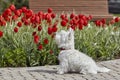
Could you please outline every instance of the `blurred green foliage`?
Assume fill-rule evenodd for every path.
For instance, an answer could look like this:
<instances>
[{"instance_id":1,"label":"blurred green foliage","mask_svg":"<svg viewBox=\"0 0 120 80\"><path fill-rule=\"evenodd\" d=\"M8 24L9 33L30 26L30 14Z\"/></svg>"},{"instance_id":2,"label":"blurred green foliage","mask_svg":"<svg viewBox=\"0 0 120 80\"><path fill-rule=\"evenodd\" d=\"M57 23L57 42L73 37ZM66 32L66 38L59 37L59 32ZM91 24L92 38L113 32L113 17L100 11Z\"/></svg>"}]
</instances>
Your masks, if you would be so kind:
<instances>
[{"instance_id":1,"label":"blurred green foliage","mask_svg":"<svg viewBox=\"0 0 120 80\"><path fill-rule=\"evenodd\" d=\"M11 50L7 48L3 48L5 47L1 48L0 53L1 57L0 55L0 67L4 67L2 66L6 67L10 66L14 67L17 67L22 66L20 67L25 66L26 66L26 57L24 52L25 51L20 48L16 48L18 49ZM4 54L3 55L3 53L4 53Z\"/></svg>"},{"instance_id":2,"label":"blurred green foliage","mask_svg":"<svg viewBox=\"0 0 120 80\"><path fill-rule=\"evenodd\" d=\"M12 4L14 4L18 10L20 8L23 6L27 6L25 7L29 8L29 0L0 0L0 14L8 7Z\"/></svg>"}]
</instances>

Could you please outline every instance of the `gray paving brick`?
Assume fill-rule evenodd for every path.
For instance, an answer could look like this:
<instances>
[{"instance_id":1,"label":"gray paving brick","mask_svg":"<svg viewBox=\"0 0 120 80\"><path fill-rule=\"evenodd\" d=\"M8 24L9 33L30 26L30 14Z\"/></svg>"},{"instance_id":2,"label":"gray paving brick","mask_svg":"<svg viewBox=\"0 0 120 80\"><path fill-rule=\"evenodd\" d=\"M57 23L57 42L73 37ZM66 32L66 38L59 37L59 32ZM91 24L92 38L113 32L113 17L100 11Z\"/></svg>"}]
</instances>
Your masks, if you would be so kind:
<instances>
[{"instance_id":1,"label":"gray paving brick","mask_svg":"<svg viewBox=\"0 0 120 80\"><path fill-rule=\"evenodd\" d=\"M97 63L98 65L107 67L111 69L112 70L108 73L99 73L95 75L90 74L84 75L77 73L69 73L62 75L56 74L56 71L57 65L51 66L47 65L47 66L29 67L25 67L13 68L0 68L0 80L120 80L120 59L116 59L118 60L105 61Z\"/></svg>"}]
</instances>

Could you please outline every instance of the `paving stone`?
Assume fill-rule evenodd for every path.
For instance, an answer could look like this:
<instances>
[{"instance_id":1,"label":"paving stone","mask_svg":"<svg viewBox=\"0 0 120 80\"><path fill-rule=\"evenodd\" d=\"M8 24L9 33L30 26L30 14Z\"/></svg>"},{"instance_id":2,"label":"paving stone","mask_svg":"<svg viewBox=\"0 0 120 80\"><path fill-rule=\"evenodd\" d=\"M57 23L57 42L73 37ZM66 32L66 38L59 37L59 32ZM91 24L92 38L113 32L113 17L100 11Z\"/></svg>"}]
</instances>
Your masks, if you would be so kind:
<instances>
[{"instance_id":1,"label":"paving stone","mask_svg":"<svg viewBox=\"0 0 120 80\"><path fill-rule=\"evenodd\" d=\"M45 78L37 72L33 72L29 73L33 76L34 76L35 79L41 80L45 80Z\"/></svg>"},{"instance_id":2,"label":"paving stone","mask_svg":"<svg viewBox=\"0 0 120 80\"><path fill-rule=\"evenodd\" d=\"M50 66L49 65L45 66L31 67L11 68L7 67L9 68L0 68L0 80L120 80L120 59L116 59L118 60L105 61L96 63L100 66L104 66L111 69L112 70L108 73L99 73L95 75L89 74L84 75L77 73L69 73L62 75L56 74L56 70L58 65Z\"/></svg>"}]
</instances>

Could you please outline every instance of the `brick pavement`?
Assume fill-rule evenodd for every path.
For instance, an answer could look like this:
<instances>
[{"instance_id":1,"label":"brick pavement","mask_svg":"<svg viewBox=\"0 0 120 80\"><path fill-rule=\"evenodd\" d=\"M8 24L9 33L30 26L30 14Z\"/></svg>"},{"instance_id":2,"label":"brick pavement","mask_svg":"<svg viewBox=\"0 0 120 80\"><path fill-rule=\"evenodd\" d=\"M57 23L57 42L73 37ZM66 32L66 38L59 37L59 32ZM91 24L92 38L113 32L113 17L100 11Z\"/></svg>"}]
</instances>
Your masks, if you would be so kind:
<instances>
[{"instance_id":1,"label":"brick pavement","mask_svg":"<svg viewBox=\"0 0 120 80\"><path fill-rule=\"evenodd\" d=\"M120 59L116 59L118 60L105 61L96 63L98 64L98 65L107 67L111 69L112 70L108 73L99 73L95 75L90 74L84 75L77 73L69 73L62 75L56 74L56 71L57 65L51 66L46 66L30 67L25 67L9 68L11 67L4 68L0 68L0 80L120 80Z\"/></svg>"}]
</instances>

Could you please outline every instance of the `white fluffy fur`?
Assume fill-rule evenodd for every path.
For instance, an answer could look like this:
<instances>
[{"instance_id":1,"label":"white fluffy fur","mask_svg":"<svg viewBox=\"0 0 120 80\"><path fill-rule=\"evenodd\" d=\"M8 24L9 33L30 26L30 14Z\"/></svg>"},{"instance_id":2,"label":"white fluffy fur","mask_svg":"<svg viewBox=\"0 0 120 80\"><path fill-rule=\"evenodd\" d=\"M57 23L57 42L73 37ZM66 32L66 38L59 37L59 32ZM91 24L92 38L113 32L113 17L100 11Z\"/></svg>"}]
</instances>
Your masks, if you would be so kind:
<instances>
[{"instance_id":1,"label":"white fluffy fur","mask_svg":"<svg viewBox=\"0 0 120 80\"><path fill-rule=\"evenodd\" d=\"M104 67L98 67L93 59L90 57L81 52L78 52L80 51L74 49L74 32L71 28L67 31L62 30L62 31L56 33L55 39L56 43L57 44L59 48L63 48L66 50L61 50L58 57L60 63L59 66L57 73L59 74L63 74L69 72L78 72L84 74L88 73L97 74L97 72L108 72L111 70Z\"/></svg>"}]
</instances>

